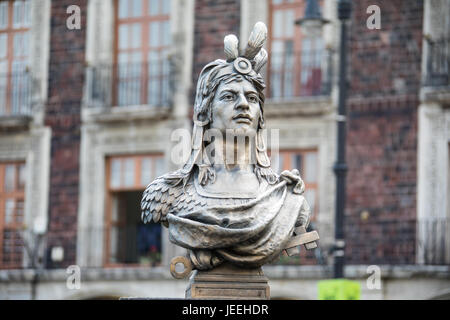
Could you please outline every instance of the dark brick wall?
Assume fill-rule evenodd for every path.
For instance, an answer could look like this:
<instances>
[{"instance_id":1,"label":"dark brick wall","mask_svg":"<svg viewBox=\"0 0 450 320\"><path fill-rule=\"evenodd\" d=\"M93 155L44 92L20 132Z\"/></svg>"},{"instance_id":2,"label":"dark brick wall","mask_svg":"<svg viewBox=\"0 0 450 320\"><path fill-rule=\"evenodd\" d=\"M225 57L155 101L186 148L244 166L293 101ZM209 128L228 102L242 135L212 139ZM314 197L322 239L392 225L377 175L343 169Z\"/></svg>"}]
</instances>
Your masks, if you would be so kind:
<instances>
[{"instance_id":1,"label":"dark brick wall","mask_svg":"<svg viewBox=\"0 0 450 320\"><path fill-rule=\"evenodd\" d=\"M192 101L194 98L196 85L199 74L204 66L208 63L218 59L224 59L223 44L224 37L229 34L235 34L239 39L240 23L240 0L195 0L194 45L193 78L192 97Z\"/></svg>"},{"instance_id":2,"label":"dark brick wall","mask_svg":"<svg viewBox=\"0 0 450 320\"><path fill-rule=\"evenodd\" d=\"M49 230L47 242L48 254L53 246L62 246L64 250L64 261L60 263L53 263L48 259L49 267L61 267L76 263L76 240L79 182L80 116L84 77L86 17L87 0L52 0L51 7L50 48L48 102L46 107L45 124L52 129L51 146L50 183L49 206ZM66 26L66 20L69 16L66 11L69 5L78 5L81 10L82 30L69 30Z\"/></svg>"},{"instance_id":3,"label":"dark brick wall","mask_svg":"<svg viewBox=\"0 0 450 320\"><path fill-rule=\"evenodd\" d=\"M423 1L415 0L363 0L353 2L353 15L351 27L350 55L350 94L348 108L347 158L349 169L347 178L346 229L347 248L346 253L346 262L352 264L363 263L385 264L390 263L414 263L415 255L417 123L418 94L420 83ZM381 30L369 30L366 26L367 15L366 8L375 3L381 8Z\"/></svg>"}]
</instances>

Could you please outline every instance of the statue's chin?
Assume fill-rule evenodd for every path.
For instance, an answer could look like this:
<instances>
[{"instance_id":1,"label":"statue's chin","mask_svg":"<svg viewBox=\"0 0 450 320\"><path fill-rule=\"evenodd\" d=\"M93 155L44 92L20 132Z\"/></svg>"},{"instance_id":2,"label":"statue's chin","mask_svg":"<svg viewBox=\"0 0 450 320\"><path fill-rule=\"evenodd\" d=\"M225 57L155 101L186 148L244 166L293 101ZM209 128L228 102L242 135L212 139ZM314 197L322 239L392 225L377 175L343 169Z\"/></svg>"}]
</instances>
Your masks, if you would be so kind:
<instances>
[{"instance_id":1,"label":"statue's chin","mask_svg":"<svg viewBox=\"0 0 450 320\"><path fill-rule=\"evenodd\" d=\"M232 130L233 135L239 136L246 135L244 136L254 137L256 134L256 129L251 126L250 124L244 123L238 123L232 128L231 128L227 130Z\"/></svg>"}]
</instances>

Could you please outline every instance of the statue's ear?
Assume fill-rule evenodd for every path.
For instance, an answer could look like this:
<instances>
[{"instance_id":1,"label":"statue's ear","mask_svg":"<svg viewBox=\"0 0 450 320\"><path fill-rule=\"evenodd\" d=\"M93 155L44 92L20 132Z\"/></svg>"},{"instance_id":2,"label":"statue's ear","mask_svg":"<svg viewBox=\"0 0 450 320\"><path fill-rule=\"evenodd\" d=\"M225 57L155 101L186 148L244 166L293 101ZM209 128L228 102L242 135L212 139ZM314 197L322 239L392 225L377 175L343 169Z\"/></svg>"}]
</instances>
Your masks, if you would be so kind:
<instances>
[{"instance_id":1,"label":"statue's ear","mask_svg":"<svg viewBox=\"0 0 450 320\"><path fill-rule=\"evenodd\" d=\"M265 121L262 113L261 111L259 118L258 128L260 129L264 129L265 127Z\"/></svg>"},{"instance_id":2,"label":"statue's ear","mask_svg":"<svg viewBox=\"0 0 450 320\"><path fill-rule=\"evenodd\" d=\"M197 120L201 121L202 123L205 122L209 122L210 120L209 113L207 112L202 112L197 115Z\"/></svg>"}]
</instances>

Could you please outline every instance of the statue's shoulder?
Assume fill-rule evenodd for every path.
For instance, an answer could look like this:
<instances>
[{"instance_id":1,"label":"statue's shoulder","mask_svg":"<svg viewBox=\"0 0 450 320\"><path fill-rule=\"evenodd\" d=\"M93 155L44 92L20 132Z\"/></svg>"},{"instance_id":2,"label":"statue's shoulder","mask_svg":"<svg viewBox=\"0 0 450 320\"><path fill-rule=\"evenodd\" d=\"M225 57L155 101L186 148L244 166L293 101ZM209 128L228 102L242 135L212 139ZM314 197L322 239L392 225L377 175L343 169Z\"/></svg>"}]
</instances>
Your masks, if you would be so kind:
<instances>
[{"instance_id":1,"label":"statue's shoulder","mask_svg":"<svg viewBox=\"0 0 450 320\"><path fill-rule=\"evenodd\" d=\"M145 224L151 221L156 222L165 222L168 212L172 209L175 204L179 202L180 198L192 184L192 177L188 176L184 177L180 170L163 175L157 178L147 186L143 194L141 204L142 216L142 220Z\"/></svg>"}]
</instances>

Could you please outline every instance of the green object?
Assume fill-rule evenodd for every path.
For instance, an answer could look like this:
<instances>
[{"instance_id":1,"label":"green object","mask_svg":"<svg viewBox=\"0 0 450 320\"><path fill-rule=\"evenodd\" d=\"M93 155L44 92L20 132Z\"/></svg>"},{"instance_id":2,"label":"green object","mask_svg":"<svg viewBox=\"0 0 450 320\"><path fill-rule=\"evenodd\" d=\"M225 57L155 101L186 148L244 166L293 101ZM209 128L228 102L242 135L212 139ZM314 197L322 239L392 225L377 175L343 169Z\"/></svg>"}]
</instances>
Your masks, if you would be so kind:
<instances>
[{"instance_id":1,"label":"green object","mask_svg":"<svg viewBox=\"0 0 450 320\"><path fill-rule=\"evenodd\" d=\"M332 280L327 280L319 281L318 286L318 300L360 300L360 293L361 291L359 282L342 279L334 279Z\"/></svg>"}]
</instances>

